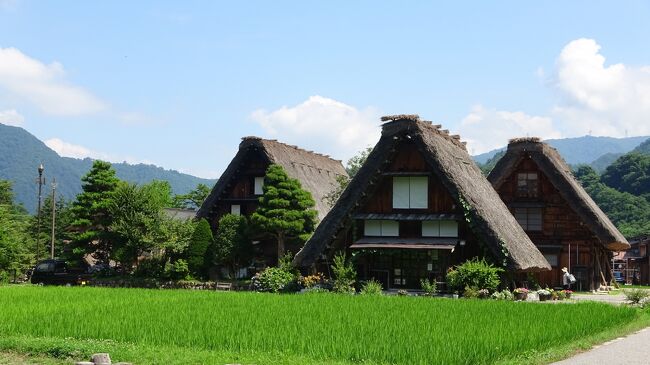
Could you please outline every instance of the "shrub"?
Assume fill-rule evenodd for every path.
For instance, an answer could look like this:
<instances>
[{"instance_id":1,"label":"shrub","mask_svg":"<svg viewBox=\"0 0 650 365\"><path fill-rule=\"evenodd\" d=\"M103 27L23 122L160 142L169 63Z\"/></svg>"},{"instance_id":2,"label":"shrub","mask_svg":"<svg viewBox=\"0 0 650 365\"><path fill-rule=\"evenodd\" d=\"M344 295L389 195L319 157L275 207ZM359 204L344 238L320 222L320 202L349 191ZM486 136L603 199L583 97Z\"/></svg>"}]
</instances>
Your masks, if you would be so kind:
<instances>
[{"instance_id":1,"label":"shrub","mask_svg":"<svg viewBox=\"0 0 650 365\"><path fill-rule=\"evenodd\" d=\"M437 290L437 285L435 279L434 279L430 281L426 279L421 279L420 282L421 287L426 295L429 296L433 296L436 294Z\"/></svg>"},{"instance_id":2,"label":"shrub","mask_svg":"<svg viewBox=\"0 0 650 365\"><path fill-rule=\"evenodd\" d=\"M206 253L209 247L213 242L212 232L209 224L206 219L201 219L193 232L189 245L186 250L186 254L187 264L192 275L198 278L203 278L207 277Z\"/></svg>"},{"instance_id":3,"label":"shrub","mask_svg":"<svg viewBox=\"0 0 650 365\"><path fill-rule=\"evenodd\" d=\"M624 290L624 293L627 301L628 301L632 304L641 304L646 298L650 297L650 291L645 290L641 289L633 289L629 290Z\"/></svg>"},{"instance_id":4,"label":"shrub","mask_svg":"<svg viewBox=\"0 0 650 365\"><path fill-rule=\"evenodd\" d=\"M478 297L482 299L485 299L489 297L490 293L488 289L482 289L478 290Z\"/></svg>"},{"instance_id":5,"label":"shrub","mask_svg":"<svg viewBox=\"0 0 650 365\"><path fill-rule=\"evenodd\" d=\"M165 277L174 280L180 280L189 279L189 270L188 265L186 261L182 259L178 259L172 263L168 262L165 266L164 273Z\"/></svg>"},{"instance_id":6,"label":"shrub","mask_svg":"<svg viewBox=\"0 0 650 365\"><path fill-rule=\"evenodd\" d=\"M479 298L479 293L478 289L469 286L465 288L463 293L463 297L470 299L474 299Z\"/></svg>"},{"instance_id":7,"label":"shrub","mask_svg":"<svg viewBox=\"0 0 650 365\"><path fill-rule=\"evenodd\" d=\"M350 294L355 292L354 286L356 279L356 272L351 262L347 261L346 258L345 253L340 253L342 254L337 254L334 258L334 263L332 266L332 270L335 276L333 290L338 293L345 293Z\"/></svg>"},{"instance_id":8,"label":"shrub","mask_svg":"<svg viewBox=\"0 0 650 365\"><path fill-rule=\"evenodd\" d=\"M146 259L138 263L138 265L132 274L136 277L145 278L154 278L159 279L164 277L165 271L165 263L163 259L154 257L152 258Z\"/></svg>"},{"instance_id":9,"label":"shrub","mask_svg":"<svg viewBox=\"0 0 650 365\"><path fill-rule=\"evenodd\" d=\"M361 294L364 295L382 295L382 288L383 290L381 283L373 279L371 279L364 284L361 290Z\"/></svg>"},{"instance_id":10,"label":"shrub","mask_svg":"<svg viewBox=\"0 0 650 365\"><path fill-rule=\"evenodd\" d=\"M496 290L500 283L499 273L503 272L503 269L492 266L494 265L489 264L483 259L471 259L449 270L447 274L447 281L450 287L457 290L468 287L473 288L482 288L492 291Z\"/></svg>"},{"instance_id":11,"label":"shrub","mask_svg":"<svg viewBox=\"0 0 650 365\"><path fill-rule=\"evenodd\" d=\"M401 290L398 290L397 295L400 296L408 296L408 291L403 289L399 289Z\"/></svg>"},{"instance_id":12,"label":"shrub","mask_svg":"<svg viewBox=\"0 0 650 365\"><path fill-rule=\"evenodd\" d=\"M494 291L496 292L492 293L491 298L495 300L505 300L505 296L503 292Z\"/></svg>"},{"instance_id":13,"label":"shrub","mask_svg":"<svg viewBox=\"0 0 650 365\"><path fill-rule=\"evenodd\" d=\"M295 283L296 279L294 274L278 267L269 267L264 270L253 277L252 284L256 291L277 293L281 291L292 289L292 283Z\"/></svg>"}]
</instances>

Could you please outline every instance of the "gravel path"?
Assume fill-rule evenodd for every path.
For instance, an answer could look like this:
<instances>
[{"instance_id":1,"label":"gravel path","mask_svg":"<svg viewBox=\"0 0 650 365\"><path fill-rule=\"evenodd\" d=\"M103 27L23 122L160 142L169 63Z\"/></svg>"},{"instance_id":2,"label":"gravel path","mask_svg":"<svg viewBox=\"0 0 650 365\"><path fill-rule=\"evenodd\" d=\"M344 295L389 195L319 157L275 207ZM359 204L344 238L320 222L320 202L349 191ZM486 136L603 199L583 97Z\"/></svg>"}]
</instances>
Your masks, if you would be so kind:
<instances>
[{"instance_id":1,"label":"gravel path","mask_svg":"<svg viewBox=\"0 0 650 365\"><path fill-rule=\"evenodd\" d=\"M595 365L599 364L614 365L646 365L650 364L650 326L626 337L621 337L597 346L590 350L554 364L567 365Z\"/></svg>"}]
</instances>

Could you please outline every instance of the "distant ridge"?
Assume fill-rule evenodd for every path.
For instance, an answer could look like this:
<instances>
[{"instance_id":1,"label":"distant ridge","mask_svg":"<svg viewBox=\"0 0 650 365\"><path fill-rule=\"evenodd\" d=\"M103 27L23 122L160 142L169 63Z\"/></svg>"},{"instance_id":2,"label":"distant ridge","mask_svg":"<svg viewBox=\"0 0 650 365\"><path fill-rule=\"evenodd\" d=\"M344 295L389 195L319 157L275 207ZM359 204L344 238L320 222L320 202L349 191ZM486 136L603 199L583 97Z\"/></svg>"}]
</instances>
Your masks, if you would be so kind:
<instances>
[{"instance_id":1,"label":"distant ridge","mask_svg":"<svg viewBox=\"0 0 650 365\"><path fill-rule=\"evenodd\" d=\"M579 164L590 164L605 154L624 154L632 150L648 139L650 136L642 136L622 138L606 137L583 136L583 137L543 140L558 150L567 163L572 165ZM484 164L498 152L505 150L505 147L497 149L485 153L473 156L474 160L480 164Z\"/></svg>"},{"instance_id":2,"label":"distant ridge","mask_svg":"<svg viewBox=\"0 0 650 365\"><path fill-rule=\"evenodd\" d=\"M35 212L37 204L37 168L40 163L44 163L45 169L44 175L47 184L44 188L44 197L50 190L49 185L54 177L57 181L57 191L70 201L81 191L81 177L87 173L91 167L93 160L89 158L81 159L62 157L48 147L44 143L22 128L0 124L0 179L5 179L13 182L13 189L18 203L22 203L28 211ZM212 186L216 180L199 178L173 170L169 170L153 165L139 164L133 165L126 163L112 163L119 178L123 180L138 184L147 183L153 180L163 180L169 182L175 194L183 194L193 189L200 183Z\"/></svg>"}]
</instances>

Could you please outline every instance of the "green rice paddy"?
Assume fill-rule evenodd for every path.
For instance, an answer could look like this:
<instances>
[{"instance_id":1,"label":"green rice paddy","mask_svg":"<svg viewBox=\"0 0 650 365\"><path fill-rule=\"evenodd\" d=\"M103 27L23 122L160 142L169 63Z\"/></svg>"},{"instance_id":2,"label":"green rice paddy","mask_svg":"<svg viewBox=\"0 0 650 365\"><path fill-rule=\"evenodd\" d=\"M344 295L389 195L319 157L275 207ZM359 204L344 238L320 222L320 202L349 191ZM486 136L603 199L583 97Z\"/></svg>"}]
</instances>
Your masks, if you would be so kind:
<instances>
[{"instance_id":1,"label":"green rice paddy","mask_svg":"<svg viewBox=\"0 0 650 365\"><path fill-rule=\"evenodd\" d=\"M482 364L514 359L523 359L555 347L629 323L639 316L638 310L596 303L554 304L467 300L436 299L417 297L384 297L346 296L332 294L280 295L248 293L170 290L40 287L0 287L0 349L49 353L55 348L64 355L86 355L92 352L109 351L115 359L137 363L182 364L190 363L295 364L348 364L352 363L387 364Z\"/></svg>"}]
</instances>

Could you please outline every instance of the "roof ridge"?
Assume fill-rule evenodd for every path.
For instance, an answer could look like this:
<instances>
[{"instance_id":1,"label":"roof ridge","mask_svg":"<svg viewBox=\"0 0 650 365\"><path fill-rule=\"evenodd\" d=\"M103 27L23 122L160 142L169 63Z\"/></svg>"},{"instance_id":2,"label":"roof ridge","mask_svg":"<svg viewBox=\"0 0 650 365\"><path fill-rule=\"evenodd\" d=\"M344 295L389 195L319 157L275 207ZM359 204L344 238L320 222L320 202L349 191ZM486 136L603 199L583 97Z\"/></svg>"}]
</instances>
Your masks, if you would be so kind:
<instances>
[{"instance_id":1,"label":"roof ridge","mask_svg":"<svg viewBox=\"0 0 650 365\"><path fill-rule=\"evenodd\" d=\"M295 145L290 144L278 141L277 139L268 139L256 136L246 136L242 138L242 143L249 141L271 142L291 148L296 149L294 150L305 152L317 156L323 157L335 162L342 162L342 160L336 159L329 155L320 153L302 148Z\"/></svg>"}]
</instances>

